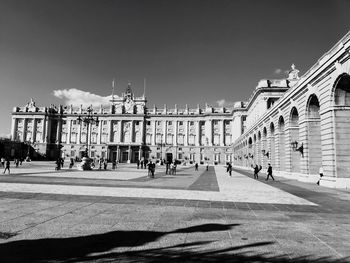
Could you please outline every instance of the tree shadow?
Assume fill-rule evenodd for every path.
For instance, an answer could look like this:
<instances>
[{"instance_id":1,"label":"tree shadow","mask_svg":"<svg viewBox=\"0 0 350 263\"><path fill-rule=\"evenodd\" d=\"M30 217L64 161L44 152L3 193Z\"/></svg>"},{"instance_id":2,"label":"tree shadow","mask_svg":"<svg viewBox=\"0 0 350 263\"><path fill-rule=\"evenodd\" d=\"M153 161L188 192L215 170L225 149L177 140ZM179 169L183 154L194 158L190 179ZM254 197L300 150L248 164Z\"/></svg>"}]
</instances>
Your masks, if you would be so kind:
<instances>
[{"instance_id":1,"label":"tree shadow","mask_svg":"<svg viewBox=\"0 0 350 263\"><path fill-rule=\"evenodd\" d=\"M168 232L150 231L115 231L99 234L65 238L51 238L31 240L19 240L0 244L0 262L39 262L56 261L60 262L80 258L85 258L92 253L101 253L106 252L112 249L123 247L132 247L141 246L155 241L164 236L169 234L202 232L223 231L228 230L239 224L204 224L197 226L183 228Z\"/></svg>"},{"instance_id":2,"label":"tree shadow","mask_svg":"<svg viewBox=\"0 0 350 263\"><path fill-rule=\"evenodd\" d=\"M274 244L274 242L260 242L239 246L232 246L228 248L212 249L207 249L203 250L203 246L214 244L215 240L209 240L198 242L194 242L152 249L140 249L139 247L155 241L166 235L183 233L183 234L203 232L226 231L240 224L203 224L167 232L151 231L115 231L99 234L84 236L64 238L54 238L31 240L22 240L5 243L0 244L0 262L71 262L144 262L270 262L274 263L281 262L287 262L304 263L308 262L321 263L337 263L350 262L345 259L336 260L326 257L318 258L314 258L310 256L300 257L291 259L288 255L275 256L268 253L260 253L254 252L257 248ZM118 252L125 247L126 252Z\"/></svg>"}]
</instances>

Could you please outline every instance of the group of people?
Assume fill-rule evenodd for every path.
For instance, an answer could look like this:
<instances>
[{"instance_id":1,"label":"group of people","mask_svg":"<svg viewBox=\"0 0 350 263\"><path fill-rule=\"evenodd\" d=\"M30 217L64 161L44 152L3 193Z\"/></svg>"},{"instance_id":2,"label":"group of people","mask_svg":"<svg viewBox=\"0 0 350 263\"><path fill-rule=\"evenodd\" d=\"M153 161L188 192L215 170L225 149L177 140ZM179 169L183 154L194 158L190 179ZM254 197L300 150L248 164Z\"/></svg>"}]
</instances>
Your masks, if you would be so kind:
<instances>
[{"instance_id":1,"label":"group of people","mask_svg":"<svg viewBox=\"0 0 350 263\"><path fill-rule=\"evenodd\" d=\"M255 164L255 166L252 165L254 173L254 179L258 179L259 173L262 169L262 166L257 164ZM269 178L270 176L273 180L273 181L275 180L272 174L272 167L270 163L268 163L267 172L266 171L267 175L267 178L265 180L267 181Z\"/></svg>"},{"instance_id":2,"label":"group of people","mask_svg":"<svg viewBox=\"0 0 350 263\"><path fill-rule=\"evenodd\" d=\"M173 175L177 174L176 173L177 166L176 162L165 162L166 166L166 174Z\"/></svg>"}]
</instances>

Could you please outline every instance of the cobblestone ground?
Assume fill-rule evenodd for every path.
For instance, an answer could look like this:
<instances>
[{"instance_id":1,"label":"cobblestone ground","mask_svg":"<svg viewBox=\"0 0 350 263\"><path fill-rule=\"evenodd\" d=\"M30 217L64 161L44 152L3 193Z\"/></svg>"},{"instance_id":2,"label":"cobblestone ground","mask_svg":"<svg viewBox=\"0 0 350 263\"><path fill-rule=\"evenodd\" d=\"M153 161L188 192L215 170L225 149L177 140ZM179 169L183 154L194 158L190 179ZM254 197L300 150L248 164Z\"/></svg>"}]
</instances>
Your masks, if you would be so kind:
<instances>
[{"instance_id":1,"label":"cobblestone ground","mask_svg":"<svg viewBox=\"0 0 350 263\"><path fill-rule=\"evenodd\" d=\"M155 180L148 178L146 170L129 165L121 165L115 170L78 171L66 169L54 171L54 163L24 163L20 168L13 168L10 175L0 175L0 262L184 262L350 262L350 191L338 190L281 178L271 181L265 181L265 175L260 175L259 180L254 180L249 172L235 170L230 178L223 167L215 166L206 171L202 166L196 172L192 166L179 167L176 175L165 175L165 167L157 167Z\"/></svg>"}]
</instances>

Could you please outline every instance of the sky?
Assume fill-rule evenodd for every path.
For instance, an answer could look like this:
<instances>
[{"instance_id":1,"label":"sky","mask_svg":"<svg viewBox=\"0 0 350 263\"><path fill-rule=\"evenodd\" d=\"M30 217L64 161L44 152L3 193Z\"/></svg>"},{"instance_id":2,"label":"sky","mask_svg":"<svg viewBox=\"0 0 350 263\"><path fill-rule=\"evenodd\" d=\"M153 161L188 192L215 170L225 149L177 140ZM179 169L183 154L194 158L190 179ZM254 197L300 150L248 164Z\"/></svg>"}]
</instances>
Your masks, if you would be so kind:
<instances>
[{"instance_id":1,"label":"sky","mask_svg":"<svg viewBox=\"0 0 350 263\"><path fill-rule=\"evenodd\" d=\"M159 108L165 105L183 107L187 104L192 108L206 103L216 106L230 106L235 101L247 101L260 79L280 79L286 77L285 73L293 62L303 75L326 52L350 30L350 0L328 0L236 0L172 0L122 0L0 0L0 124L0 136L10 133L12 107L24 106L32 97L38 106L45 106L63 104L106 103L112 91L112 79L116 80L115 93L121 95L129 81L136 96L142 96L146 78L146 95L150 109L155 103Z\"/></svg>"}]
</instances>

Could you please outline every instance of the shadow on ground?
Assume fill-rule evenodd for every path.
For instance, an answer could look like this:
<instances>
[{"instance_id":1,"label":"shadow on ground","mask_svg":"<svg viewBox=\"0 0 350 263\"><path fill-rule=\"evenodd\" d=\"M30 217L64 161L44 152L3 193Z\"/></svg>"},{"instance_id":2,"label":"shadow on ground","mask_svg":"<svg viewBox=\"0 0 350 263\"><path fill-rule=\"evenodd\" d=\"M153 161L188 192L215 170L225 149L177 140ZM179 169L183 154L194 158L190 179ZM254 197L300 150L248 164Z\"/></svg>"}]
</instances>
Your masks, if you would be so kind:
<instances>
[{"instance_id":1,"label":"shadow on ground","mask_svg":"<svg viewBox=\"0 0 350 263\"><path fill-rule=\"evenodd\" d=\"M302 257L291 259L287 256L272 256L267 253L263 254L259 254L253 252L255 248L273 244L275 242L264 242L254 243L242 246L233 246L229 248L212 250L203 250L202 246L207 245L215 241L209 241L195 242L159 248L155 249L133 250L133 247L141 246L156 241L163 236L178 233L192 233L201 232L224 231L229 230L239 224L204 224L196 226L174 230L169 232L147 231L116 231L92 235L67 238L58 238L14 241L0 244L0 248L1 262L107 262L175 262L288 262L305 263L303 262L328 263L335 263L350 262L345 259L339 260L333 260L329 258L318 258ZM124 247L131 249L126 252L115 252L111 250ZM243 248L246 252L240 252Z\"/></svg>"}]
</instances>

